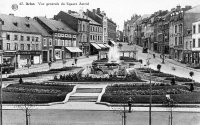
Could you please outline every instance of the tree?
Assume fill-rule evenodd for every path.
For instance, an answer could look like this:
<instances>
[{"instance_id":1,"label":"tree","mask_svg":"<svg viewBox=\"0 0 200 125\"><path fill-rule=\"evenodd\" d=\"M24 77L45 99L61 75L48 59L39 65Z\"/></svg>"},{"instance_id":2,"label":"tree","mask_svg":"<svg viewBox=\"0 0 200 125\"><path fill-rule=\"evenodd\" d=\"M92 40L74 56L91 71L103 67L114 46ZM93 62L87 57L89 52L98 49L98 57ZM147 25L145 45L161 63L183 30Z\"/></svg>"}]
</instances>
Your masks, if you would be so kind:
<instances>
[{"instance_id":1,"label":"tree","mask_svg":"<svg viewBox=\"0 0 200 125\"><path fill-rule=\"evenodd\" d=\"M30 118L31 114L30 116L31 110L30 109L32 108L35 101L36 100L32 93L24 93L24 95L23 96L19 96L19 102L21 104L17 106L25 112L26 125L29 125L30 123Z\"/></svg>"},{"instance_id":2,"label":"tree","mask_svg":"<svg viewBox=\"0 0 200 125\"><path fill-rule=\"evenodd\" d=\"M119 42L118 46L121 50L121 47L124 46L120 43Z\"/></svg>"},{"instance_id":3,"label":"tree","mask_svg":"<svg viewBox=\"0 0 200 125\"><path fill-rule=\"evenodd\" d=\"M157 66L158 71L160 72L161 68L161 65L159 63Z\"/></svg>"}]
</instances>

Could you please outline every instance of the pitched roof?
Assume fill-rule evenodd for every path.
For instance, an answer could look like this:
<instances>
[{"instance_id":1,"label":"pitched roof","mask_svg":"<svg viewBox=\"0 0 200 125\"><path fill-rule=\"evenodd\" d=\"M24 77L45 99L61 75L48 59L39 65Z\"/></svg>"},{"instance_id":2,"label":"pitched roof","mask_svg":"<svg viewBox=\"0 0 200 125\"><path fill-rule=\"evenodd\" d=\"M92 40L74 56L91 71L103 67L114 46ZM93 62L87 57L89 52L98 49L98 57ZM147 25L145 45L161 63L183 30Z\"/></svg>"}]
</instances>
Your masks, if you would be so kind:
<instances>
[{"instance_id":1,"label":"pitched roof","mask_svg":"<svg viewBox=\"0 0 200 125\"><path fill-rule=\"evenodd\" d=\"M84 13L84 14L90 22L88 23L96 25L102 25L100 24L91 18L89 17Z\"/></svg>"},{"instance_id":2,"label":"pitched roof","mask_svg":"<svg viewBox=\"0 0 200 125\"><path fill-rule=\"evenodd\" d=\"M51 19L48 19L44 17L36 17L43 22L45 24L52 30L54 31L58 31L66 33L70 33L77 34L77 32L72 29L68 26L63 23L63 22Z\"/></svg>"},{"instance_id":3,"label":"pitched roof","mask_svg":"<svg viewBox=\"0 0 200 125\"><path fill-rule=\"evenodd\" d=\"M200 5L199 5L197 6L196 6L189 10L184 13L200 13Z\"/></svg>"},{"instance_id":4,"label":"pitched roof","mask_svg":"<svg viewBox=\"0 0 200 125\"><path fill-rule=\"evenodd\" d=\"M47 30L42 27L38 22L34 20L34 22L32 23L34 26L38 31L38 32L42 34L42 36L51 36L47 31Z\"/></svg>"},{"instance_id":5,"label":"pitched roof","mask_svg":"<svg viewBox=\"0 0 200 125\"><path fill-rule=\"evenodd\" d=\"M4 25L2 25L2 30L7 31L17 32L30 33L36 34L40 34L42 33L38 32L38 28L37 30L36 27L34 25L35 20L34 22L33 19L24 17L19 17L12 15L0 14L0 18L4 21Z\"/></svg>"}]
</instances>

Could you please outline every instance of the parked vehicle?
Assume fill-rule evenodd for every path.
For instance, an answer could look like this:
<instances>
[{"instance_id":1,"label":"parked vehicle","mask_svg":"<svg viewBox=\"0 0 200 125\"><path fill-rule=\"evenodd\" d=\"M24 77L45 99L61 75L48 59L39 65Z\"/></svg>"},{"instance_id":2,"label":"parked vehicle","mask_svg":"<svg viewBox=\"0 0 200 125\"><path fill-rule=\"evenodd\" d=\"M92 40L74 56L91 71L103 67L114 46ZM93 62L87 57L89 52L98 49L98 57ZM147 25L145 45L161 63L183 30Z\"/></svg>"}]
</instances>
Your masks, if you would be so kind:
<instances>
[{"instance_id":1,"label":"parked vehicle","mask_svg":"<svg viewBox=\"0 0 200 125\"><path fill-rule=\"evenodd\" d=\"M12 73L15 71L15 67L13 65L4 63L3 65L2 63L2 74L9 73L7 74Z\"/></svg>"}]
</instances>

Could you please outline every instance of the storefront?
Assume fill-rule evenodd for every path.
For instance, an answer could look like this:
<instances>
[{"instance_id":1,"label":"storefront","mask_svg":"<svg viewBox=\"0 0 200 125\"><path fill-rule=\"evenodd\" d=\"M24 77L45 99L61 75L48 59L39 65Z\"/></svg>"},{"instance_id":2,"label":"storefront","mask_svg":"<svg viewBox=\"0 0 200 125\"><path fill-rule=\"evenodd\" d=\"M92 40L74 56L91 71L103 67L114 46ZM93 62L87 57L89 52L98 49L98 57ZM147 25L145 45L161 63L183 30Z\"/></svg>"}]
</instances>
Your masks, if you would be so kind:
<instances>
[{"instance_id":1,"label":"storefront","mask_svg":"<svg viewBox=\"0 0 200 125\"><path fill-rule=\"evenodd\" d=\"M32 64L30 65L34 64L38 64L42 63L42 59L41 56L42 52L40 51L18 51L17 54L17 58L18 66L21 67L27 66L27 64Z\"/></svg>"},{"instance_id":2,"label":"storefront","mask_svg":"<svg viewBox=\"0 0 200 125\"><path fill-rule=\"evenodd\" d=\"M16 64L16 51L4 51L3 56L3 63L11 64L11 65L15 66Z\"/></svg>"},{"instance_id":3,"label":"storefront","mask_svg":"<svg viewBox=\"0 0 200 125\"><path fill-rule=\"evenodd\" d=\"M80 55L83 51L77 47L65 47L66 49L65 54L65 58L72 58L80 56Z\"/></svg>"}]
</instances>

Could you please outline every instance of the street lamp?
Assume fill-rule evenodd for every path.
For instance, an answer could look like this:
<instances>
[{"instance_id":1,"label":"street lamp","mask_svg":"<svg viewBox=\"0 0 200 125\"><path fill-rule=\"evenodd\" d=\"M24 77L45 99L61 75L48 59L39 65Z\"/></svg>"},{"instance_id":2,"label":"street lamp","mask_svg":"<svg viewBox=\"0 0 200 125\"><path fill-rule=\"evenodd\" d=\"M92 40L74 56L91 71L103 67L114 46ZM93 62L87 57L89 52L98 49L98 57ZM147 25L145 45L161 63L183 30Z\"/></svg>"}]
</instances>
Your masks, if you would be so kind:
<instances>
[{"instance_id":1,"label":"street lamp","mask_svg":"<svg viewBox=\"0 0 200 125\"><path fill-rule=\"evenodd\" d=\"M123 117L122 115L123 120L123 124L121 125L126 125L126 116L127 118L126 113L130 113L131 113L131 109L132 103L131 105L132 101L132 98L130 97L127 103L129 108L128 112L127 112L125 106L126 108L126 104L123 105Z\"/></svg>"},{"instance_id":2,"label":"street lamp","mask_svg":"<svg viewBox=\"0 0 200 125\"><path fill-rule=\"evenodd\" d=\"M150 72L150 83L149 84L150 88L150 92L149 105L149 125L151 125L152 121L151 120L151 111L152 97L152 91L151 78L151 69L149 65L150 65L150 62L149 62L151 58L147 58L147 62L148 68ZM148 54L149 54L149 53L148 52Z\"/></svg>"},{"instance_id":3,"label":"street lamp","mask_svg":"<svg viewBox=\"0 0 200 125\"><path fill-rule=\"evenodd\" d=\"M167 101L166 99L166 103L168 107L171 107L169 121L170 119L170 125L173 125L173 115L172 108L174 105L174 100L169 97L171 96L167 94L166 97Z\"/></svg>"}]
</instances>

